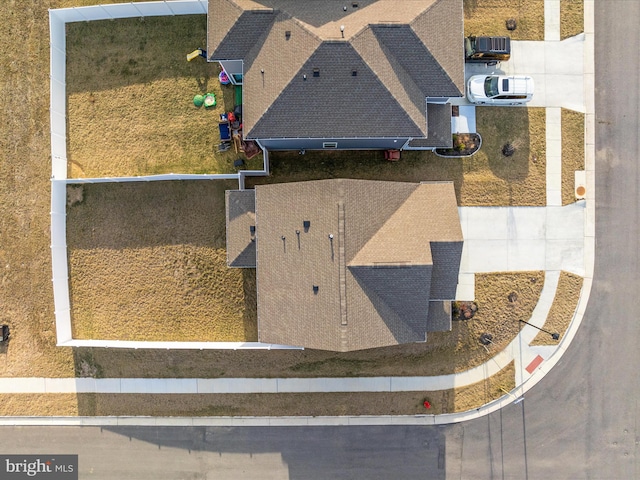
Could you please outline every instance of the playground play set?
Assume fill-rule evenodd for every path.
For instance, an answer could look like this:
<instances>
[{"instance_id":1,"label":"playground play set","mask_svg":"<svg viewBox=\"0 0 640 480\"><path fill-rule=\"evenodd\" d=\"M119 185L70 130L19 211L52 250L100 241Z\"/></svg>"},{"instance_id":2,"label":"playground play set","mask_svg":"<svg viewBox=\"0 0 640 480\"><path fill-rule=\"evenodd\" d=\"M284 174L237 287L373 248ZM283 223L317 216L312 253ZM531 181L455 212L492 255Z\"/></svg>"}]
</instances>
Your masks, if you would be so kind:
<instances>
[{"instance_id":1,"label":"playground play set","mask_svg":"<svg viewBox=\"0 0 640 480\"><path fill-rule=\"evenodd\" d=\"M234 106L234 110L221 114L218 126L220 135L220 144L218 144L218 151L224 152L230 149L232 141L236 153L241 152L249 159L260 153L260 148L254 141L244 141L242 137L242 125L241 121L242 111L242 85L235 85L234 95L235 99ZM193 101L194 105L199 108L203 106L206 108L216 107L217 103L215 93L211 92L203 95L198 94L194 96ZM187 54L187 61L191 61L199 57L206 59L207 55L206 50L199 48ZM218 78L221 85L225 86L230 84L231 82L226 72L223 69L219 74ZM237 168L245 164L236 162L234 165Z\"/></svg>"}]
</instances>

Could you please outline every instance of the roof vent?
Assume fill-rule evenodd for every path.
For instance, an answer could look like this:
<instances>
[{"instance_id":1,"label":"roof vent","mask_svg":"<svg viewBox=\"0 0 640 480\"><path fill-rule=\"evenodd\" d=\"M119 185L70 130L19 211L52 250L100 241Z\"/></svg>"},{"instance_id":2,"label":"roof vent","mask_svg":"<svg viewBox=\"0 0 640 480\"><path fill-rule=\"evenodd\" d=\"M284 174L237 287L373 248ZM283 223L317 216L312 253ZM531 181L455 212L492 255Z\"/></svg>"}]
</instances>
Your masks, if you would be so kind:
<instances>
[{"instance_id":1,"label":"roof vent","mask_svg":"<svg viewBox=\"0 0 640 480\"><path fill-rule=\"evenodd\" d=\"M359 6L357 2L353 2L352 4L352 8L358 8L358 6Z\"/></svg>"},{"instance_id":2,"label":"roof vent","mask_svg":"<svg viewBox=\"0 0 640 480\"><path fill-rule=\"evenodd\" d=\"M250 225L249 230L250 228L250 232L252 236L255 235L256 228L255 225Z\"/></svg>"},{"instance_id":3,"label":"roof vent","mask_svg":"<svg viewBox=\"0 0 640 480\"><path fill-rule=\"evenodd\" d=\"M358 73L356 69L352 70L352 71L351 75L355 77L355 75L356 77Z\"/></svg>"},{"instance_id":4,"label":"roof vent","mask_svg":"<svg viewBox=\"0 0 640 480\"><path fill-rule=\"evenodd\" d=\"M291 31L285 31L285 39L288 40L290 39L291 35Z\"/></svg>"},{"instance_id":5,"label":"roof vent","mask_svg":"<svg viewBox=\"0 0 640 480\"><path fill-rule=\"evenodd\" d=\"M318 77L320 76L320 72L318 68L314 68L313 71L313 75L314 77Z\"/></svg>"},{"instance_id":6,"label":"roof vent","mask_svg":"<svg viewBox=\"0 0 640 480\"><path fill-rule=\"evenodd\" d=\"M319 286L315 285L313 285L313 290L314 294L318 294L319 288Z\"/></svg>"},{"instance_id":7,"label":"roof vent","mask_svg":"<svg viewBox=\"0 0 640 480\"><path fill-rule=\"evenodd\" d=\"M308 220L304 220L303 223L303 225L305 233L309 231L310 225L310 221Z\"/></svg>"}]
</instances>

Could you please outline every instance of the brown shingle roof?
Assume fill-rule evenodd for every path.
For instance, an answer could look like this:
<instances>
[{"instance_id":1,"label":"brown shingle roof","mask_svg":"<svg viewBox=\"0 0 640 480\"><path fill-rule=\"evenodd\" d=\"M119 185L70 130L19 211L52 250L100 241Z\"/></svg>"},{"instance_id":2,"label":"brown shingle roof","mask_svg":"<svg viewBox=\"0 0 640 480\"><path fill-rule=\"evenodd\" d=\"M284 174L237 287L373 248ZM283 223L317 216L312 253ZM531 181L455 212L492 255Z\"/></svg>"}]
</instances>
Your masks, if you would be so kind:
<instances>
[{"instance_id":1,"label":"brown shingle roof","mask_svg":"<svg viewBox=\"0 0 640 480\"><path fill-rule=\"evenodd\" d=\"M450 331L452 327L452 316L451 301L429 301L429 309L427 327L427 332L443 332Z\"/></svg>"},{"instance_id":2,"label":"brown shingle roof","mask_svg":"<svg viewBox=\"0 0 640 480\"><path fill-rule=\"evenodd\" d=\"M251 267L255 268L256 264L255 223L255 194L254 190L244 190L240 191L225 191L226 218L226 236L227 264L231 267Z\"/></svg>"},{"instance_id":3,"label":"brown shingle roof","mask_svg":"<svg viewBox=\"0 0 640 480\"><path fill-rule=\"evenodd\" d=\"M256 202L258 309L259 339L264 342L288 344L327 350L344 351L419 341L424 341L426 337L430 292L455 292L462 245L462 236L452 183L417 184L358 180L324 180L318 181L257 186L255 193ZM436 241L456 246L431 252L430 243ZM446 267L436 267L439 261Z\"/></svg>"},{"instance_id":4,"label":"brown shingle roof","mask_svg":"<svg viewBox=\"0 0 640 480\"><path fill-rule=\"evenodd\" d=\"M234 53L244 61L244 97L243 118L246 138L261 138L422 137L427 135L425 96L461 96L464 88L464 65L461 49L453 46L462 44L462 0L404 0L401 9L395 0L360 1L357 9L348 2L327 0L209 0L209 28L208 49L213 60L228 59ZM310 80L314 67L334 82L319 81L302 83L304 74ZM261 9L270 13L238 13L238 9L244 10ZM356 79L347 79L355 69L358 73ZM340 111L331 116L334 105L340 106ZM344 38L340 32L340 26L344 26ZM347 47L338 49L336 42Z\"/></svg>"},{"instance_id":5,"label":"brown shingle roof","mask_svg":"<svg viewBox=\"0 0 640 480\"><path fill-rule=\"evenodd\" d=\"M459 0L440 0L434 3L410 23L412 28L461 93L464 93L464 57L462 51L464 33L463 24L463 2Z\"/></svg>"},{"instance_id":6,"label":"brown shingle roof","mask_svg":"<svg viewBox=\"0 0 640 480\"><path fill-rule=\"evenodd\" d=\"M421 136L425 135L424 95L422 99L423 109L405 109L389 92L385 85L348 42L325 42L320 45L256 124L251 126L250 135L254 138L289 138L293 136L307 138L372 137L384 136L399 137L408 135ZM252 102L246 102L248 111L252 112ZM313 68L318 68L319 77L314 77ZM414 119L407 113L414 112ZM355 69L358 75L351 75Z\"/></svg>"}]
</instances>

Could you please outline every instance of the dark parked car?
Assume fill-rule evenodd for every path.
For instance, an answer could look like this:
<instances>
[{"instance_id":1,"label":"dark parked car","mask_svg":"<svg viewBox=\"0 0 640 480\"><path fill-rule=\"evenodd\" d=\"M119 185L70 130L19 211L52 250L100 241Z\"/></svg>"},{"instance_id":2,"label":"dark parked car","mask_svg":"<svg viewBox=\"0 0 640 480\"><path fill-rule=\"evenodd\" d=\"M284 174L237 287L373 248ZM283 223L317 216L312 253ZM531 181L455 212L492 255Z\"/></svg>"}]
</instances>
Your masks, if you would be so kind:
<instances>
[{"instance_id":1,"label":"dark parked car","mask_svg":"<svg viewBox=\"0 0 640 480\"><path fill-rule=\"evenodd\" d=\"M493 37L479 36L481 37L470 36L465 39L465 59L467 62L488 63L496 63L500 61L505 61L510 59L510 37L505 36L497 37Z\"/></svg>"}]
</instances>

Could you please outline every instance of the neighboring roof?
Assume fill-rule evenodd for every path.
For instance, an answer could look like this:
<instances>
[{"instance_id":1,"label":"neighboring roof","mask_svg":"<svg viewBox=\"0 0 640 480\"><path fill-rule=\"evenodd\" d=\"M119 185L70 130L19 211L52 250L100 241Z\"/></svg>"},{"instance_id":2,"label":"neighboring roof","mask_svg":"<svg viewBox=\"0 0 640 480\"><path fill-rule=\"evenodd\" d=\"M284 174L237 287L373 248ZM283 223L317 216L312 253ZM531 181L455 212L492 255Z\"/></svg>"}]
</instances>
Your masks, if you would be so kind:
<instances>
[{"instance_id":1,"label":"neighboring roof","mask_svg":"<svg viewBox=\"0 0 640 480\"><path fill-rule=\"evenodd\" d=\"M254 190L243 190L241 191L225 191L226 217L226 236L227 264L231 267L256 267L255 218L255 194Z\"/></svg>"},{"instance_id":2,"label":"neighboring roof","mask_svg":"<svg viewBox=\"0 0 640 480\"><path fill-rule=\"evenodd\" d=\"M243 107L244 130L246 138L299 138L388 137L424 137L428 134L426 116L426 97L462 96L464 89L464 60L461 52L463 37L462 0L405 0L400 9L396 0L370 0L355 2L327 0L209 0L208 50L211 60L244 59L244 98L249 99ZM319 71L320 77L314 77L314 68Z\"/></svg>"},{"instance_id":3,"label":"neighboring roof","mask_svg":"<svg viewBox=\"0 0 640 480\"><path fill-rule=\"evenodd\" d=\"M430 299L449 300L454 298L462 249L462 236L453 184L449 182L421 184L338 179L257 186L255 192L256 203L258 316L259 339L264 342L286 344L336 351L346 351L404 343L425 341Z\"/></svg>"}]
</instances>

